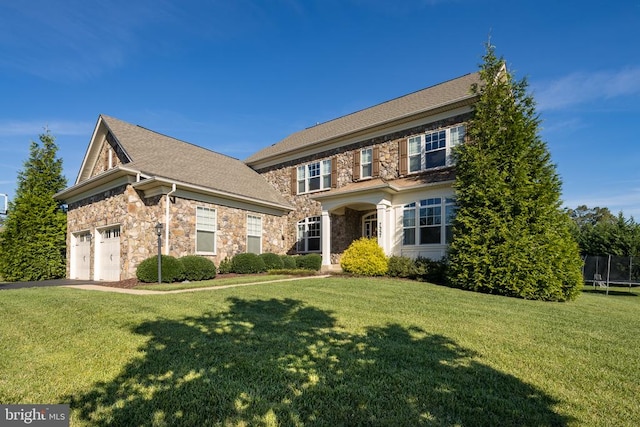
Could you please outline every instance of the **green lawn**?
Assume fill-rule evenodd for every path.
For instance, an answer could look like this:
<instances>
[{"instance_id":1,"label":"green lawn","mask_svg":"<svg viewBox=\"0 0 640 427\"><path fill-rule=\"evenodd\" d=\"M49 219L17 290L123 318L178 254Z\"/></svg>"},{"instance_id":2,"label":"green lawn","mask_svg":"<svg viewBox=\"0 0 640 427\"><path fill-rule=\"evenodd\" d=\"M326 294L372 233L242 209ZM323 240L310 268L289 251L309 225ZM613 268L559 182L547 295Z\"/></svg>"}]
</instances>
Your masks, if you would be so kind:
<instances>
[{"instance_id":1,"label":"green lawn","mask_svg":"<svg viewBox=\"0 0 640 427\"><path fill-rule=\"evenodd\" d=\"M575 303L546 303L484 295L410 281L332 277L183 294L142 296L53 288L0 291L0 403L71 403L73 425L188 425L404 425L525 426L640 425L639 298L637 290L604 293L587 290Z\"/></svg>"}]
</instances>

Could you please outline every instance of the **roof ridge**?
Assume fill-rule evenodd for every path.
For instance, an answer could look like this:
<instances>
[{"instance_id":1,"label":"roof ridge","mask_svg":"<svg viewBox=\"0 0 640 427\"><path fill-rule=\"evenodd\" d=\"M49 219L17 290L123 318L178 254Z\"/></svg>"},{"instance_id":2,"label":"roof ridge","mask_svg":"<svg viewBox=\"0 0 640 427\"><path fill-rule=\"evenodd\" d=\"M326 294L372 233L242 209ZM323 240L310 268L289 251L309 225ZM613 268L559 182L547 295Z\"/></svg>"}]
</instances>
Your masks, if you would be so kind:
<instances>
[{"instance_id":1,"label":"roof ridge","mask_svg":"<svg viewBox=\"0 0 640 427\"><path fill-rule=\"evenodd\" d=\"M434 84L405 94L401 95L395 97L361 109L321 122L315 124L305 128L301 131L309 129L339 120L346 117L357 114L363 111L375 108L382 105L387 104L412 95L449 83L456 80L464 78L476 73L478 72L472 72L474 73L469 73Z\"/></svg>"}]
</instances>

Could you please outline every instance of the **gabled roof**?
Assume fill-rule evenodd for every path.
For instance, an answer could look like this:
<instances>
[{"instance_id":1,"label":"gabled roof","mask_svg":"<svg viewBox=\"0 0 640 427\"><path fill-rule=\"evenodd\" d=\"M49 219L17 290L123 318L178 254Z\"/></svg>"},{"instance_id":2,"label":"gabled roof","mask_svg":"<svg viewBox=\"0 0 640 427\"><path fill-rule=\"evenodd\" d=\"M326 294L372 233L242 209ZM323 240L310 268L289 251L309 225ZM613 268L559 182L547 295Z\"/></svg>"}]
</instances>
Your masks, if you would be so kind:
<instances>
[{"instance_id":1,"label":"gabled roof","mask_svg":"<svg viewBox=\"0 0 640 427\"><path fill-rule=\"evenodd\" d=\"M335 119L303 130L290 135L281 141L258 152L245 159L246 163L251 165L270 158L305 149L315 145L361 131L396 122L421 114L431 112L471 100L475 97L471 92L471 85L480 83L480 77L478 73L472 73L424 89Z\"/></svg>"},{"instance_id":2,"label":"gabled roof","mask_svg":"<svg viewBox=\"0 0 640 427\"><path fill-rule=\"evenodd\" d=\"M74 187L82 187L83 182L93 181L96 177L91 178L91 172L95 166L104 136L110 138L118 145L117 150L125 161L117 169L125 171L137 171L145 178L163 182L174 182L178 184L187 184L191 187L209 190L214 193L246 200L253 200L282 208L291 209L287 201L260 175L241 161L209 150L106 115L100 115L89 147Z\"/></svg>"}]
</instances>

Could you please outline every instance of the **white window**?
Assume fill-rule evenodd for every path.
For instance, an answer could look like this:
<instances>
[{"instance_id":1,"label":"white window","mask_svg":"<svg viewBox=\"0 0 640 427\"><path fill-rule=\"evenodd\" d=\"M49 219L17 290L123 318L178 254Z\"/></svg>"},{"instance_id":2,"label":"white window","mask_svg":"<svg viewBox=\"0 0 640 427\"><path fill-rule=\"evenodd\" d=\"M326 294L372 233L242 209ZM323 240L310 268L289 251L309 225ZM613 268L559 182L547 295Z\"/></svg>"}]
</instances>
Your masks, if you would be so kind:
<instances>
[{"instance_id":1,"label":"white window","mask_svg":"<svg viewBox=\"0 0 640 427\"><path fill-rule=\"evenodd\" d=\"M451 239L452 229L452 223L456 210L454 198L430 198L408 204L404 206L403 215L403 245L421 245L449 243Z\"/></svg>"},{"instance_id":2,"label":"white window","mask_svg":"<svg viewBox=\"0 0 640 427\"><path fill-rule=\"evenodd\" d=\"M331 188L331 160L324 160L322 161L300 166L297 169L298 194L327 189Z\"/></svg>"},{"instance_id":3,"label":"white window","mask_svg":"<svg viewBox=\"0 0 640 427\"><path fill-rule=\"evenodd\" d=\"M247 218L247 252L250 253L260 254L262 250L261 244L262 240L262 218L258 216L248 215Z\"/></svg>"},{"instance_id":4,"label":"white window","mask_svg":"<svg viewBox=\"0 0 640 427\"><path fill-rule=\"evenodd\" d=\"M360 166L361 168L360 173L360 177L363 178L372 177L373 156L373 152L372 148L362 149L360 156Z\"/></svg>"},{"instance_id":5,"label":"white window","mask_svg":"<svg viewBox=\"0 0 640 427\"><path fill-rule=\"evenodd\" d=\"M309 217L302 220L297 223L298 228L297 233L297 252L301 253L310 252L319 252L321 248L320 242L321 234L321 216L316 216L314 217Z\"/></svg>"},{"instance_id":6,"label":"white window","mask_svg":"<svg viewBox=\"0 0 640 427\"><path fill-rule=\"evenodd\" d=\"M422 135L412 137L408 139L408 155L409 163L408 168L409 172L414 172L452 165L453 163L452 148L464 141L465 131L464 125L458 126L433 132L429 132Z\"/></svg>"},{"instance_id":7,"label":"white window","mask_svg":"<svg viewBox=\"0 0 640 427\"><path fill-rule=\"evenodd\" d=\"M215 254L216 250L216 241L217 221L216 210L214 209L202 207L197 207L196 218L196 252L199 253Z\"/></svg>"}]
</instances>

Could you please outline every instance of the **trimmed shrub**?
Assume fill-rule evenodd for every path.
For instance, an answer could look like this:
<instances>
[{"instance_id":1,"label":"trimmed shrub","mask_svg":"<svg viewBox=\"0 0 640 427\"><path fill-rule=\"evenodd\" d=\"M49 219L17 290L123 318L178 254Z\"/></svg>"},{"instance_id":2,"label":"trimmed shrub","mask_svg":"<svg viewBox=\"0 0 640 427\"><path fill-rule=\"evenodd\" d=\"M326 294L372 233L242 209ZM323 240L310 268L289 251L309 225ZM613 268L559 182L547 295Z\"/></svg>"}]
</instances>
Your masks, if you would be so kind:
<instances>
[{"instance_id":1,"label":"trimmed shrub","mask_svg":"<svg viewBox=\"0 0 640 427\"><path fill-rule=\"evenodd\" d=\"M408 257L400 256L391 256L388 260L388 270L387 275L391 277L408 278L415 278L417 273L416 265L413 259Z\"/></svg>"},{"instance_id":2,"label":"trimmed shrub","mask_svg":"<svg viewBox=\"0 0 640 427\"><path fill-rule=\"evenodd\" d=\"M271 253L264 253L259 255L262 259L265 264L266 270L284 269L284 264L282 259L279 255Z\"/></svg>"},{"instance_id":3,"label":"trimmed shrub","mask_svg":"<svg viewBox=\"0 0 640 427\"><path fill-rule=\"evenodd\" d=\"M228 274L232 272L232 265L231 260L227 257L225 257L225 259L221 261L218 267L218 273L221 274Z\"/></svg>"},{"instance_id":4,"label":"trimmed shrub","mask_svg":"<svg viewBox=\"0 0 640 427\"><path fill-rule=\"evenodd\" d=\"M343 254L341 258L340 265L345 272L366 276L380 276L385 274L388 270L388 262L383 250L378 244L376 239L362 238L352 242L351 244Z\"/></svg>"},{"instance_id":5,"label":"trimmed shrub","mask_svg":"<svg viewBox=\"0 0 640 427\"><path fill-rule=\"evenodd\" d=\"M212 279L216 277L216 265L209 259L201 256L193 255L188 255L180 258L184 268L183 280L198 281Z\"/></svg>"},{"instance_id":6,"label":"trimmed shrub","mask_svg":"<svg viewBox=\"0 0 640 427\"><path fill-rule=\"evenodd\" d=\"M162 283L172 283L182 279L184 272L184 266L180 260L172 256L162 255L161 258L161 264ZM157 256L152 256L142 261L138 266L136 272L136 276L141 282L150 283L158 282L157 260Z\"/></svg>"},{"instance_id":7,"label":"trimmed shrub","mask_svg":"<svg viewBox=\"0 0 640 427\"><path fill-rule=\"evenodd\" d=\"M321 267L322 263L322 257L318 254L305 254L307 255L302 255L295 257L296 265L297 268L311 270L319 271Z\"/></svg>"},{"instance_id":8,"label":"trimmed shrub","mask_svg":"<svg viewBox=\"0 0 640 427\"><path fill-rule=\"evenodd\" d=\"M447 275L448 261L444 258L437 261L422 257L418 257L415 261L416 269L416 275L419 280L441 285L447 284Z\"/></svg>"},{"instance_id":9,"label":"trimmed shrub","mask_svg":"<svg viewBox=\"0 0 640 427\"><path fill-rule=\"evenodd\" d=\"M297 268L296 259L294 256L288 255L282 255L281 258L283 262L283 268L286 269L295 269Z\"/></svg>"},{"instance_id":10,"label":"trimmed shrub","mask_svg":"<svg viewBox=\"0 0 640 427\"><path fill-rule=\"evenodd\" d=\"M251 253L242 253L234 256L231 261L232 266L231 270L233 273L244 274L261 273L266 271L266 267L264 261L257 254Z\"/></svg>"}]
</instances>

